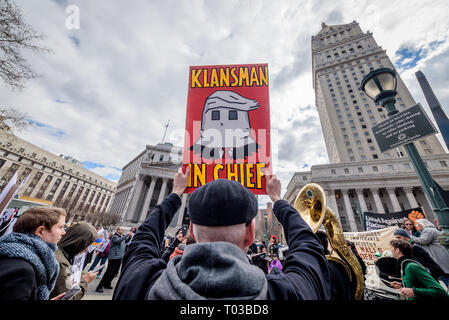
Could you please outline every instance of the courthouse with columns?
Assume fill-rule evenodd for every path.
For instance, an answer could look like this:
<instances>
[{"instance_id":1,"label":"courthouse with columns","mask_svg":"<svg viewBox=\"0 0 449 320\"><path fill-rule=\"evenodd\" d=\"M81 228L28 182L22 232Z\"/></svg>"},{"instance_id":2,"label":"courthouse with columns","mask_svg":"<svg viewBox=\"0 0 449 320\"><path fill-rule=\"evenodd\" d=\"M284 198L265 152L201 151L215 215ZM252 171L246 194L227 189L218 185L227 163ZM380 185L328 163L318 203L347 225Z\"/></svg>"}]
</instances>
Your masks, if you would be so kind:
<instances>
[{"instance_id":1,"label":"courthouse with columns","mask_svg":"<svg viewBox=\"0 0 449 320\"><path fill-rule=\"evenodd\" d=\"M121 214L123 224L130 225L138 225L142 223L150 212L173 190L173 177L181 166L182 156L182 148L174 146L170 143L160 143L154 146L147 145L145 149L127 164L123 167L121 176L118 183L114 200L111 207L111 212ZM174 234L176 227L182 226L188 195L184 194L182 198L182 205L173 219L167 231Z\"/></svg>"},{"instance_id":2,"label":"courthouse with columns","mask_svg":"<svg viewBox=\"0 0 449 320\"><path fill-rule=\"evenodd\" d=\"M325 190L327 206L333 210L340 219L344 231L363 231L363 224L360 213L368 211L380 213L393 212L419 207L423 208L428 219L433 221L434 217L430 203L425 194L403 147L381 153L371 132L371 127L387 118L386 111L382 106L376 104L359 90L362 79L370 70L384 67L395 69L384 49L378 45L370 32L363 32L356 21L348 24L329 26L323 23L322 29L317 35L312 37L313 86L315 90L316 104L320 119L330 164L312 166L310 171L295 172L283 198L293 203L300 189L308 183L317 183ZM430 135L414 142L433 179L445 189L449 189L449 156L435 135ZM396 107L400 112L416 104L416 103L398 73L397 86Z\"/></svg>"}]
</instances>

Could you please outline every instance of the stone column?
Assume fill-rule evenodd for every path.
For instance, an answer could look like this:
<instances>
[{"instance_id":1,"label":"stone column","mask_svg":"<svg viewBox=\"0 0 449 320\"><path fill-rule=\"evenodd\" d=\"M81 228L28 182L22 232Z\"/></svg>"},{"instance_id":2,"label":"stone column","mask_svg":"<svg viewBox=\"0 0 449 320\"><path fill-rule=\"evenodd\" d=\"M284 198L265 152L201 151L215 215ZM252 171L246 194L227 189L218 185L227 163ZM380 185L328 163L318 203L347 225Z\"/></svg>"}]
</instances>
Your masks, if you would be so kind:
<instances>
[{"instance_id":1,"label":"stone column","mask_svg":"<svg viewBox=\"0 0 449 320\"><path fill-rule=\"evenodd\" d=\"M91 196L94 191L95 193L95 187L92 185L90 185L89 193L88 193L86 198L81 209L82 212L87 212L89 207L90 207L90 204L88 204Z\"/></svg>"},{"instance_id":2,"label":"stone column","mask_svg":"<svg viewBox=\"0 0 449 320\"><path fill-rule=\"evenodd\" d=\"M61 181L55 192L51 201L54 202L56 201L63 187L67 181L65 181L61 176ZM70 185L70 183L66 190L67 193L68 188Z\"/></svg>"},{"instance_id":3,"label":"stone column","mask_svg":"<svg viewBox=\"0 0 449 320\"><path fill-rule=\"evenodd\" d=\"M395 193L395 188L387 188L387 191L391 202L393 206L393 210L396 212L401 211L401 208L398 200Z\"/></svg>"},{"instance_id":4,"label":"stone column","mask_svg":"<svg viewBox=\"0 0 449 320\"><path fill-rule=\"evenodd\" d=\"M163 200L165 196L165 193L167 188L168 178L163 178L163 183L161 187L157 204L159 205Z\"/></svg>"},{"instance_id":5,"label":"stone column","mask_svg":"<svg viewBox=\"0 0 449 320\"><path fill-rule=\"evenodd\" d=\"M404 188L404 191L405 193L410 206L410 208L417 208L418 206L418 204L413 194L413 187L407 187L409 188Z\"/></svg>"},{"instance_id":6,"label":"stone column","mask_svg":"<svg viewBox=\"0 0 449 320\"><path fill-rule=\"evenodd\" d=\"M20 190L18 190L18 194L20 195L24 195L25 192L30 184L32 183L33 179L38 172L36 169L32 168L32 169L27 180L24 184Z\"/></svg>"},{"instance_id":7,"label":"stone column","mask_svg":"<svg viewBox=\"0 0 449 320\"><path fill-rule=\"evenodd\" d=\"M44 172L39 181L33 189L30 195L30 197L35 198L41 187L46 180L49 175L49 174ZM48 186L47 187L48 189Z\"/></svg>"},{"instance_id":8,"label":"stone column","mask_svg":"<svg viewBox=\"0 0 449 320\"><path fill-rule=\"evenodd\" d=\"M137 180L133 189L133 193L131 197L130 203L128 207L124 216L124 220L127 221L131 220L132 216L133 217L137 207L139 200L140 195L144 188L144 182L140 175L137 178Z\"/></svg>"},{"instance_id":9,"label":"stone column","mask_svg":"<svg viewBox=\"0 0 449 320\"><path fill-rule=\"evenodd\" d=\"M380 198L379 196L379 192L377 188L375 189L370 189L374 199L377 211L377 213L385 213L385 211Z\"/></svg>"},{"instance_id":10,"label":"stone column","mask_svg":"<svg viewBox=\"0 0 449 320\"><path fill-rule=\"evenodd\" d=\"M78 183L70 199L69 198L69 202L66 207L67 209L71 208L75 200L80 188L83 187L80 183ZM63 202L65 202L65 197L69 196L68 195L68 194L63 198ZM72 186L73 185L69 185L70 189ZM80 197L81 199L81 196Z\"/></svg>"},{"instance_id":11,"label":"stone column","mask_svg":"<svg viewBox=\"0 0 449 320\"><path fill-rule=\"evenodd\" d=\"M358 231L357 226L355 221L354 212L353 212L351 203L349 198L348 191L349 190L341 190L343 195L344 201L345 206L348 218L351 231L352 232L356 232Z\"/></svg>"},{"instance_id":12,"label":"stone column","mask_svg":"<svg viewBox=\"0 0 449 320\"><path fill-rule=\"evenodd\" d=\"M154 192L154 188L156 183L157 177L152 177L151 182L149 187L144 201L143 206L138 219L139 224L143 222L146 218L151 200Z\"/></svg>"},{"instance_id":13,"label":"stone column","mask_svg":"<svg viewBox=\"0 0 449 320\"><path fill-rule=\"evenodd\" d=\"M328 207L333 210L338 220L339 218L340 220L339 210L338 212L338 207L335 196L335 190L326 190L326 197L327 207Z\"/></svg>"},{"instance_id":14,"label":"stone column","mask_svg":"<svg viewBox=\"0 0 449 320\"><path fill-rule=\"evenodd\" d=\"M368 211L367 208L367 206L364 198L363 191L364 190L358 189L356 191L359 202L360 208L362 211L362 213Z\"/></svg>"},{"instance_id":15,"label":"stone column","mask_svg":"<svg viewBox=\"0 0 449 320\"><path fill-rule=\"evenodd\" d=\"M42 199L46 200L46 199L54 185L57 181L59 179L61 179L60 184L59 183L58 188L62 186L60 185L63 184L63 180L62 177L59 177L55 176L49 184L49 186L45 191L42 197ZM56 193L57 190L55 190L55 193ZM52 196L54 197L55 194ZM52 201L51 199L50 201Z\"/></svg>"},{"instance_id":16,"label":"stone column","mask_svg":"<svg viewBox=\"0 0 449 320\"><path fill-rule=\"evenodd\" d=\"M0 180L3 177L12 165L12 164L16 163L14 161L7 159L3 159L6 161L0 169ZM8 181L5 182L8 183Z\"/></svg>"}]
</instances>

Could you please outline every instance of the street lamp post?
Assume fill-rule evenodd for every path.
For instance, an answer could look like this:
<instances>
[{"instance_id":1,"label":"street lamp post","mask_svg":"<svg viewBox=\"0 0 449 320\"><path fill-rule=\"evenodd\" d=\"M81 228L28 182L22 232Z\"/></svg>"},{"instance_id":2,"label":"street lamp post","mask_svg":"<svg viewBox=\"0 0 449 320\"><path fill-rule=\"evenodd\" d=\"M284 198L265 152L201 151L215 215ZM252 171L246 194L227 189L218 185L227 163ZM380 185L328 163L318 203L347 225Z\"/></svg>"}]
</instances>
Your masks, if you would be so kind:
<instances>
[{"instance_id":1,"label":"street lamp post","mask_svg":"<svg viewBox=\"0 0 449 320\"><path fill-rule=\"evenodd\" d=\"M435 215L441 227L442 231L440 238L440 243L449 249L449 208L431 176L414 143L412 142L404 145L404 147L419 179L424 191L431 203ZM375 69L371 68L371 71L363 78L360 89L369 97L386 108L389 117L399 112L394 105L396 101L395 97L397 93L396 88L397 84L396 73L393 69L385 68Z\"/></svg>"}]
</instances>

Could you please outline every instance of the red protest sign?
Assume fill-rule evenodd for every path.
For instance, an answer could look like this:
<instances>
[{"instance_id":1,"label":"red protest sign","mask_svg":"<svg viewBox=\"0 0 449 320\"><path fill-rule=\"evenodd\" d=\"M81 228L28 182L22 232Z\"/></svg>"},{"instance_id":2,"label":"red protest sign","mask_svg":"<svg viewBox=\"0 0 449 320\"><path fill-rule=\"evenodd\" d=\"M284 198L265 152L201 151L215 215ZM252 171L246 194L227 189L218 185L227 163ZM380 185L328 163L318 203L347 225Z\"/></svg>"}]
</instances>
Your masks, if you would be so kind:
<instances>
[{"instance_id":1,"label":"red protest sign","mask_svg":"<svg viewBox=\"0 0 449 320\"><path fill-rule=\"evenodd\" d=\"M266 169L271 172L270 118L269 97L268 64L249 64L243 65L191 66L189 72L189 84L186 119L186 128L183 157L183 168L190 166L189 184L185 192L189 193L210 181L221 178L239 182L255 194L266 194L263 173Z\"/></svg>"}]
</instances>

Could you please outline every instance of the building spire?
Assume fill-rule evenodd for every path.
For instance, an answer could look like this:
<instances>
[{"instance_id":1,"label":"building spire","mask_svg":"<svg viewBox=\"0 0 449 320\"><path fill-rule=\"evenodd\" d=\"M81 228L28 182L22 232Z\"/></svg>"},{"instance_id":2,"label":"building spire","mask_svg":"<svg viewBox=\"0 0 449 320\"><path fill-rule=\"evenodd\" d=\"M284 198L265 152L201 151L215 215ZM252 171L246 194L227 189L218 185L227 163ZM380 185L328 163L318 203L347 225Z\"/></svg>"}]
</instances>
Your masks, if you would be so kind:
<instances>
[{"instance_id":1,"label":"building spire","mask_svg":"<svg viewBox=\"0 0 449 320\"><path fill-rule=\"evenodd\" d=\"M447 116L441 106L441 105L433 91L426 77L421 71L417 71L415 74L418 81L421 87L428 104L435 119L440 130L440 132L449 150L449 120Z\"/></svg>"}]
</instances>

